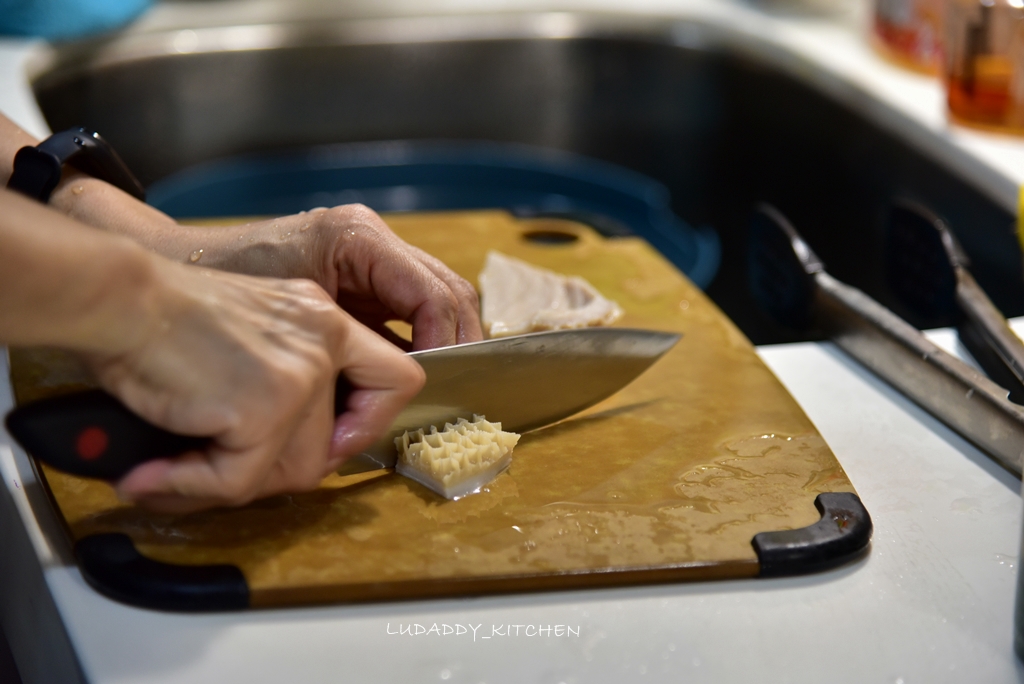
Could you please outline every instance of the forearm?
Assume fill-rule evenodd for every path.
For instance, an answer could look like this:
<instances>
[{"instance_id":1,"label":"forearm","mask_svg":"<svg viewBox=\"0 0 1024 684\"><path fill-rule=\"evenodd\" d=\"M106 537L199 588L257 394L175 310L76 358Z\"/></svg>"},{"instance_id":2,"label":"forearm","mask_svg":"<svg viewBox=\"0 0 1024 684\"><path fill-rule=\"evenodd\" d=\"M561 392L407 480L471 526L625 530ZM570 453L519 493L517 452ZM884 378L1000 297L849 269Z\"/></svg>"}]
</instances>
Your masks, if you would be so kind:
<instances>
[{"instance_id":1,"label":"forearm","mask_svg":"<svg viewBox=\"0 0 1024 684\"><path fill-rule=\"evenodd\" d=\"M61 180L53 192L48 203L50 207L85 224L131 238L146 247L176 261L186 262L192 252L188 248L192 237L167 215L140 201L106 182L70 168L66 168ZM0 182L5 187L12 173L14 156L21 147L35 145L39 142L0 113Z\"/></svg>"},{"instance_id":2,"label":"forearm","mask_svg":"<svg viewBox=\"0 0 1024 684\"><path fill-rule=\"evenodd\" d=\"M13 192L0 189L0 344L53 346L78 351L116 353L131 346L145 323L150 319L154 286L153 256L129 240L95 231Z\"/></svg>"},{"instance_id":3,"label":"forearm","mask_svg":"<svg viewBox=\"0 0 1024 684\"><path fill-rule=\"evenodd\" d=\"M150 250L179 263L190 263L244 274L281 277L318 277L323 268L319 262L313 264L300 236L304 226L308 228L310 220L287 217L276 222L240 227L198 227L179 224L172 218L106 182L68 167L49 200L48 206L84 224L130 238ZM12 172L14 156L21 147L39 144L37 140L0 113L0 184L5 186Z\"/></svg>"}]
</instances>

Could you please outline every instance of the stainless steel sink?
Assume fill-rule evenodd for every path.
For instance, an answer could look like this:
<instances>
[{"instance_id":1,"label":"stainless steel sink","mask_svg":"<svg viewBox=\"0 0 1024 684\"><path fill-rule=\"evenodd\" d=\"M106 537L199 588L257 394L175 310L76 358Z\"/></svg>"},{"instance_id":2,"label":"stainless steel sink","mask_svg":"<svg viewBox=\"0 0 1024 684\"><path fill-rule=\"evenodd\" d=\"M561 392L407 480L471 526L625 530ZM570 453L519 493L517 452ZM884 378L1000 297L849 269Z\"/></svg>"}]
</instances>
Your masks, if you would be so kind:
<instances>
[{"instance_id":1,"label":"stainless steel sink","mask_svg":"<svg viewBox=\"0 0 1024 684\"><path fill-rule=\"evenodd\" d=\"M81 124L102 131L146 184L201 161L233 154L335 142L404 139L472 139L525 143L564 150L613 162L657 178L671 189L675 211L689 223L717 228L723 243L723 265L708 292L756 344L799 339L758 312L746 289L745 228L754 203L770 201L788 215L835 275L898 310L882 280L882 220L891 199L909 196L948 219L973 260L976 277L1006 315L1024 315L1024 285L1012 214L964 180L886 130L753 51L728 31L697 23L559 14L300 24L216 28L134 36L61 48L33 82L36 95L53 130Z\"/></svg>"}]
</instances>

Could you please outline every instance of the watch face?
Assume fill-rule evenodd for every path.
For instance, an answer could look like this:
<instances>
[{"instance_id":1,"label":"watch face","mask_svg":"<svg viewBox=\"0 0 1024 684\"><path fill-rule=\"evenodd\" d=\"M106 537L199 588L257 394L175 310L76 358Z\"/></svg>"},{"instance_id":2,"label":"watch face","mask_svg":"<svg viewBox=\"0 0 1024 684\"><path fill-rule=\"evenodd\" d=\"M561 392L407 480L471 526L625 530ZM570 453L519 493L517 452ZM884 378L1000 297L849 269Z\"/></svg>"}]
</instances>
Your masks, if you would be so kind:
<instances>
[{"instance_id":1,"label":"watch face","mask_svg":"<svg viewBox=\"0 0 1024 684\"><path fill-rule=\"evenodd\" d=\"M60 180L62 172L62 165L59 159L48 153L33 147L24 147L17 152L14 161L14 168L7 187L39 201L46 202Z\"/></svg>"}]
</instances>

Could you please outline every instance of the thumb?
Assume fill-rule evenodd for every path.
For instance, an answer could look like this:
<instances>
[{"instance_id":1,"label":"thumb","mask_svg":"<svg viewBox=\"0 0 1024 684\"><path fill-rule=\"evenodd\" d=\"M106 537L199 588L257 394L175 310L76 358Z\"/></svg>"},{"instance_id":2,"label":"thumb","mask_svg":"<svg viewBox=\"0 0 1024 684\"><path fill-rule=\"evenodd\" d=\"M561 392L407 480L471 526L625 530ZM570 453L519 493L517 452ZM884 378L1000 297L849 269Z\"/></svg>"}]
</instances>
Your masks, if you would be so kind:
<instances>
[{"instance_id":1,"label":"thumb","mask_svg":"<svg viewBox=\"0 0 1024 684\"><path fill-rule=\"evenodd\" d=\"M336 421L331 446L331 461L338 464L362 452L387 431L402 409L422 388L426 378L425 372L417 362L381 337L360 324L355 324L344 341L339 362L342 374L354 388Z\"/></svg>"}]
</instances>

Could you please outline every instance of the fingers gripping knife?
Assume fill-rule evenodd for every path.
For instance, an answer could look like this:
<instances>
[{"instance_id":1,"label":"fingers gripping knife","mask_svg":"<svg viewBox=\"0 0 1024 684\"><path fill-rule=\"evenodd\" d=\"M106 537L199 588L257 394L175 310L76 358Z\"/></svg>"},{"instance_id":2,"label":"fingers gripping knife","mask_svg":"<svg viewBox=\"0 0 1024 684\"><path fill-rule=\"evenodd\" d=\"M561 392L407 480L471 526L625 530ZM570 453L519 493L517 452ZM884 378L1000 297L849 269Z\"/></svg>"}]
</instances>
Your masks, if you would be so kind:
<instances>
[{"instance_id":1,"label":"fingers gripping knife","mask_svg":"<svg viewBox=\"0 0 1024 684\"><path fill-rule=\"evenodd\" d=\"M407 431L480 415L502 423L503 429L522 433L560 421L610 396L636 378L679 341L679 334L616 328L593 328L529 334L419 352L410 354L426 371L427 381L422 391L399 415L387 433L363 454L345 465L348 473L394 467L397 455L393 439ZM149 424L107 393L97 390L25 404L10 413L6 421L10 433L31 455L57 468L77 475L115 480L145 461L205 448L210 438L178 435ZM343 411L351 387L342 375L337 383L336 412Z\"/></svg>"},{"instance_id":2,"label":"fingers gripping knife","mask_svg":"<svg viewBox=\"0 0 1024 684\"><path fill-rule=\"evenodd\" d=\"M1024 447L1024 408L1008 401L1008 391L963 362L934 345L921 332L860 291L838 281L826 272L824 265L783 216L771 206L760 205L751 220L748 265L752 291L760 306L780 322L794 328L816 327L822 330L834 343L991 456L1009 470L1020 476Z\"/></svg>"}]
</instances>

